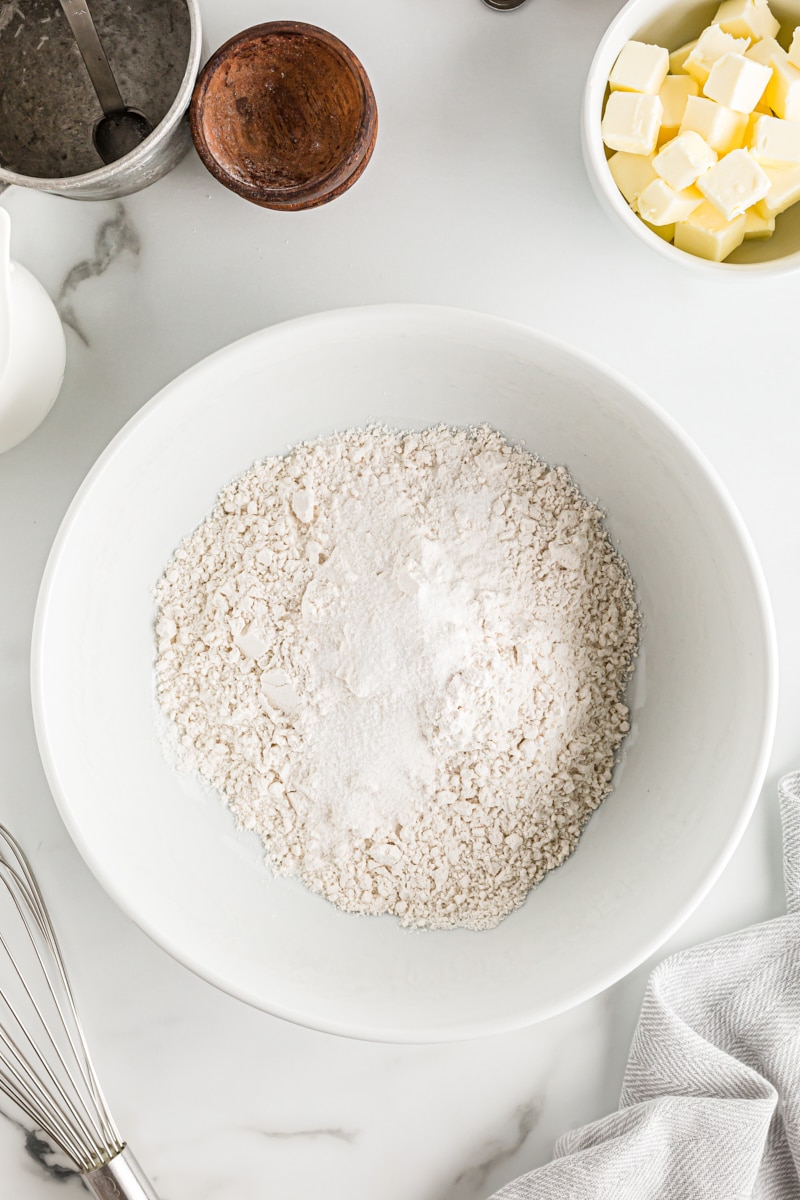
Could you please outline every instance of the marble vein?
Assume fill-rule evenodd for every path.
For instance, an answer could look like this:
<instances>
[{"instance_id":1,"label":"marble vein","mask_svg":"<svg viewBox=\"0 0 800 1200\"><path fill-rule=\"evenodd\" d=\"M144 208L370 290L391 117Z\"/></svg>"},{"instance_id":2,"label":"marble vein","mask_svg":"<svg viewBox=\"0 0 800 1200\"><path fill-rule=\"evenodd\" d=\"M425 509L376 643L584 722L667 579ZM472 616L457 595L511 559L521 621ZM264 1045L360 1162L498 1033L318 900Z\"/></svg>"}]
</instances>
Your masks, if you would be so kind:
<instances>
[{"instance_id":1,"label":"marble vein","mask_svg":"<svg viewBox=\"0 0 800 1200\"><path fill-rule=\"evenodd\" d=\"M260 1131L264 1137L275 1140L304 1139L317 1139L328 1138L342 1141L352 1144L358 1136L359 1131L335 1128L319 1128L315 1129L278 1131L266 1130Z\"/></svg>"},{"instance_id":2,"label":"marble vein","mask_svg":"<svg viewBox=\"0 0 800 1200\"><path fill-rule=\"evenodd\" d=\"M74 1179L81 1180L81 1173L75 1168L67 1165L64 1157L41 1132L35 1129L30 1129L4 1111L0 1110L0 1115L21 1132L24 1138L24 1148L26 1153L47 1176L55 1182L64 1183Z\"/></svg>"},{"instance_id":3,"label":"marble vein","mask_svg":"<svg viewBox=\"0 0 800 1200\"><path fill-rule=\"evenodd\" d=\"M96 232L93 257L80 261L69 270L56 297L56 306L63 323L71 328L86 346L90 345L89 339L76 313L75 304L76 292L85 281L103 275L126 251L137 259L141 249L141 242L138 232L129 219L124 204L117 202L113 216L102 223Z\"/></svg>"},{"instance_id":4,"label":"marble vein","mask_svg":"<svg viewBox=\"0 0 800 1200\"><path fill-rule=\"evenodd\" d=\"M30 1131L25 1130L25 1149L27 1154L53 1179L59 1182L80 1178L80 1173L74 1168L66 1166L59 1162L48 1161L48 1157L58 1153L47 1140L34 1130Z\"/></svg>"},{"instance_id":5,"label":"marble vein","mask_svg":"<svg viewBox=\"0 0 800 1200\"><path fill-rule=\"evenodd\" d=\"M485 1144L481 1157L476 1163L459 1174L448 1191L437 1200L463 1200L484 1195L488 1181L495 1170L516 1155L536 1128L545 1103L541 1097L536 1097L530 1101L517 1107L513 1114L513 1131L507 1140L493 1139Z\"/></svg>"}]
</instances>

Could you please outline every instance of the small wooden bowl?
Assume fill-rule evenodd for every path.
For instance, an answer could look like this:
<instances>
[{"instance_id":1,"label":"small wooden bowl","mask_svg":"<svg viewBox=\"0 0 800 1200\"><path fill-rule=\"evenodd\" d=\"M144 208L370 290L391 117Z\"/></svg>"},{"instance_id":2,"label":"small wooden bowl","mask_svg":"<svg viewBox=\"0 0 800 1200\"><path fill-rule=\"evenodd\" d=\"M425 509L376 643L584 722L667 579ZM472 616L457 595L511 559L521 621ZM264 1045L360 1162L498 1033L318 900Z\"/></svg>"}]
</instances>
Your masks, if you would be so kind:
<instances>
[{"instance_id":1,"label":"small wooden bowl","mask_svg":"<svg viewBox=\"0 0 800 1200\"><path fill-rule=\"evenodd\" d=\"M361 176L371 156L377 133L377 108L372 88L362 65L350 49L335 36L315 26L293 21L275 21L254 26L233 37L215 52L200 73L190 107L190 127L196 149L208 170L226 187L255 204L278 210L301 210L319 206L342 194Z\"/></svg>"}]
</instances>

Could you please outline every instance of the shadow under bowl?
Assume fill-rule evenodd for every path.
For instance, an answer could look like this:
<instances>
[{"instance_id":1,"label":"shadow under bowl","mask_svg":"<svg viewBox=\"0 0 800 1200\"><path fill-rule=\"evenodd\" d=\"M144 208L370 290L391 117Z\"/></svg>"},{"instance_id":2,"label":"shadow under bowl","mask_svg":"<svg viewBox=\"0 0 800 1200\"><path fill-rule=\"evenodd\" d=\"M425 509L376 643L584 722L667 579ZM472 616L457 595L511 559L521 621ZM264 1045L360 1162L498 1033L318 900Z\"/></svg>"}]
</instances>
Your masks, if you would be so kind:
<instances>
[{"instance_id":1,"label":"shadow under bowl","mask_svg":"<svg viewBox=\"0 0 800 1200\"><path fill-rule=\"evenodd\" d=\"M335 36L315 26L293 21L275 21L254 26L233 37L214 53L199 76L190 108L191 133L202 162L217 180L243 198L263 207L281 210L303 210L321 205L344 193L361 176L372 154L377 134L377 109L372 87L363 66L350 49Z\"/></svg>"}]
</instances>

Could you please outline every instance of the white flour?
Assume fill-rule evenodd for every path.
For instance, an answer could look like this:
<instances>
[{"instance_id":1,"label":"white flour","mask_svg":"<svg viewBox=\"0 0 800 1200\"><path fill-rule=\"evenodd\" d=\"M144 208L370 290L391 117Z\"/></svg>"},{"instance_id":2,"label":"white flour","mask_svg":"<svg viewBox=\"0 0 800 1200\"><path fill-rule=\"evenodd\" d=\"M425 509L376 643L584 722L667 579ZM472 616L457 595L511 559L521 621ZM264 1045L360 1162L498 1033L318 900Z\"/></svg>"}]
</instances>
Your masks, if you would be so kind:
<instances>
[{"instance_id":1,"label":"white flour","mask_svg":"<svg viewBox=\"0 0 800 1200\"><path fill-rule=\"evenodd\" d=\"M183 765L216 786L243 825L258 832L276 871L295 874L347 912L396 914L412 926L489 928L523 902L531 886L572 852L585 822L609 790L614 754L629 726L622 696L635 653L638 619L630 577L602 527L599 512L580 495L564 468L550 468L486 427L469 431L438 427L402 435L379 428L348 432L259 463L225 489L209 519L182 544L157 587L157 679L160 704L175 726Z\"/></svg>"}]
</instances>

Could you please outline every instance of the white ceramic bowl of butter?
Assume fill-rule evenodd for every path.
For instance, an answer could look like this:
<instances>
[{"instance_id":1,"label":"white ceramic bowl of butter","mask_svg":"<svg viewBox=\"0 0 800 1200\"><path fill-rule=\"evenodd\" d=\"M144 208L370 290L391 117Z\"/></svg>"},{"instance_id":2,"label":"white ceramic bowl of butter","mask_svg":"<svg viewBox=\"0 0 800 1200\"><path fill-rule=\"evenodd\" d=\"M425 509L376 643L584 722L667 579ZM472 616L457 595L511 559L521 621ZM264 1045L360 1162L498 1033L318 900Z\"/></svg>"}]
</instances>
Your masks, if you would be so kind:
<instances>
[{"instance_id":1,"label":"white ceramic bowl of butter","mask_svg":"<svg viewBox=\"0 0 800 1200\"><path fill-rule=\"evenodd\" d=\"M416 306L390 306L322 314L261 331L222 350L178 378L139 411L105 451L80 489L58 534L42 583L33 639L32 686L36 728L46 772L61 813L80 851L106 889L146 932L199 975L267 1011L322 1030L391 1041L445 1041L513 1029L570 1007L613 982L659 948L710 888L739 840L759 794L771 746L776 700L775 638L763 578L742 521L713 472L673 421L627 381L576 351L521 325L473 313ZM605 506L610 533L631 567L643 616L641 654L629 697L633 722L609 797L591 819L575 853L496 928L483 932L404 930L395 918L346 915L296 881L271 875L256 836L239 829L219 800L174 770L159 741L154 692L154 586L178 542L207 515L219 490L260 456L282 453L296 442L374 421L400 428L489 423L554 463L565 463L586 495Z\"/></svg>"},{"instance_id":2,"label":"white ceramic bowl of butter","mask_svg":"<svg viewBox=\"0 0 800 1200\"><path fill-rule=\"evenodd\" d=\"M607 154L601 135L601 122L609 75L622 48L631 39L662 46L672 51L697 37L712 22L720 0L629 0L608 27L599 45L591 65L584 95L581 136L584 159L592 186L603 207L640 239L664 257L679 265L693 267L703 273L714 272L728 277L762 275L800 269L800 202L777 217L775 233L769 239L746 241L722 263L712 262L679 249L652 232L631 208L619 190L608 167ZM800 0L770 0L769 7L784 29L800 25Z\"/></svg>"}]
</instances>

